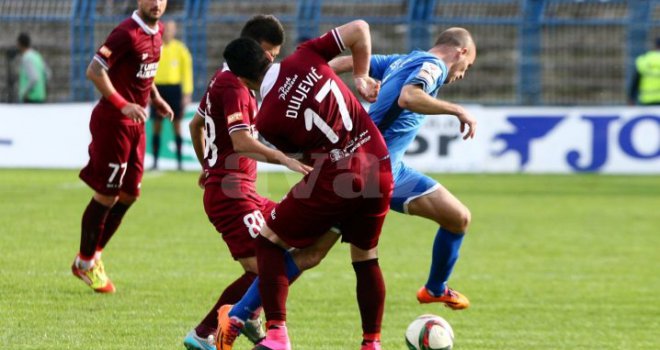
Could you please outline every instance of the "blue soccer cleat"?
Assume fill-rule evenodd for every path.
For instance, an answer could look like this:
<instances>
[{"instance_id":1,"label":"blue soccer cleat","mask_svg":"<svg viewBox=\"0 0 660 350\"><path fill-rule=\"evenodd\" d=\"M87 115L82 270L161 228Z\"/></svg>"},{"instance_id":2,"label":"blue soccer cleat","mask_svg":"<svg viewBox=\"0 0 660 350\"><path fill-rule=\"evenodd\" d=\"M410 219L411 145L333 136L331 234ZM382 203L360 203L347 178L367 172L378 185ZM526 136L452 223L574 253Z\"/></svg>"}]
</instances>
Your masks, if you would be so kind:
<instances>
[{"instance_id":1,"label":"blue soccer cleat","mask_svg":"<svg viewBox=\"0 0 660 350\"><path fill-rule=\"evenodd\" d=\"M183 343L187 350L216 350L215 339L214 335L210 335L206 338L199 337L194 329L188 333L184 339Z\"/></svg>"}]
</instances>

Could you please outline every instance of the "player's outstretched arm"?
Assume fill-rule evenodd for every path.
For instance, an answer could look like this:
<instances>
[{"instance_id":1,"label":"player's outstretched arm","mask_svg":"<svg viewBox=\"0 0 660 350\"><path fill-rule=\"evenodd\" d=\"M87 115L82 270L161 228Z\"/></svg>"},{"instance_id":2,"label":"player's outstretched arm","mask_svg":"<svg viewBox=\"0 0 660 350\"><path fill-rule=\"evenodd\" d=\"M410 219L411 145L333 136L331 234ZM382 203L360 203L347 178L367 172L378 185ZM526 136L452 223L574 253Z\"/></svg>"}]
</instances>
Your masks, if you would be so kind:
<instances>
[{"instance_id":1,"label":"player's outstretched arm","mask_svg":"<svg viewBox=\"0 0 660 350\"><path fill-rule=\"evenodd\" d=\"M142 122L146 121L147 117L146 111L142 106L128 102L116 91L104 67L96 60L93 58L88 67L86 73L87 78L93 83L99 92L122 112L122 114L138 122Z\"/></svg>"},{"instance_id":2,"label":"player's outstretched arm","mask_svg":"<svg viewBox=\"0 0 660 350\"><path fill-rule=\"evenodd\" d=\"M418 85L409 84L404 86L398 100L398 105L403 108L415 113L430 115L439 114L444 114L455 115L461 123L460 131L465 133L465 127L468 127L467 133L464 134L463 139L473 138L476 131L476 121L462 106L447 101L439 100L429 95Z\"/></svg>"},{"instance_id":3,"label":"player's outstretched arm","mask_svg":"<svg viewBox=\"0 0 660 350\"><path fill-rule=\"evenodd\" d=\"M235 152L258 161L266 162L274 164L280 164L285 166L291 170L305 175L309 173L313 168L287 156L279 150L269 148L253 138L247 130L238 130L230 133L233 147Z\"/></svg>"}]
</instances>

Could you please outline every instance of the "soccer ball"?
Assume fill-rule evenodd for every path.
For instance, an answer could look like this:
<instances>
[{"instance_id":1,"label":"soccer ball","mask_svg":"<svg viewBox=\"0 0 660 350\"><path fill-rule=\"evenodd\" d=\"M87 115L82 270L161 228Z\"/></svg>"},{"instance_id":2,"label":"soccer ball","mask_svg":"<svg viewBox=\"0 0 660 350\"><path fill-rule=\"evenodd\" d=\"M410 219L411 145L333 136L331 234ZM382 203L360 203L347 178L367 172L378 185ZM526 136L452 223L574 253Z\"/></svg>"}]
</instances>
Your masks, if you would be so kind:
<instances>
[{"instance_id":1,"label":"soccer ball","mask_svg":"<svg viewBox=\"0 0 660 350\"><path fill-rule=\"evenodd\" d=\"M454 336L453 330L447 321L440 316L429 314L418 316L408 327L405 335L407 347L411 350L451 350L453 346Z\"/></svg>"}]
</instances>

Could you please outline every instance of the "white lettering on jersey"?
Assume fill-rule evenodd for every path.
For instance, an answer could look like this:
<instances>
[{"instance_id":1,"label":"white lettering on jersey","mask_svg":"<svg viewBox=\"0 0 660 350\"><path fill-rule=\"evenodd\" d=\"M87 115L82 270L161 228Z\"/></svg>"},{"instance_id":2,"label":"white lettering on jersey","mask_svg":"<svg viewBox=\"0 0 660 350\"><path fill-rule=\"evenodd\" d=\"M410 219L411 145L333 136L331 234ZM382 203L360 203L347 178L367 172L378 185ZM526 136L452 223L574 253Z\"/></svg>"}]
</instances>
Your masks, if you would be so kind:
<instances>
[{"instance_id":1,"label":"white lettering on jersey","mask_svg":"<svg viewBox=\"0 0 660 350\"><path fill-rule=\"evenodd\" d=\"M155 62L153 63L149 63L145 64L145 63L140 64L140 68L136 76L137 77L142 79L146 79L153 78L156 74L159 62Z\"/></svg>"},{"instance_id":2,"label":"white lettering on jersey","mask_svg":"<svg viewBox=\"0 0 660 350\"><path fill-rule=\"evenodd\" d=\"M303 101L307 98L307 94L311 89L313 87L323 78L323 75L318 74L315 67L311 67L310 72L306 74L305 78L299 83L291 97L287 107L286 117L293 118L297 118L298 114L298 110L300 109L302 101Z\"/></svg>"}]
</instances>

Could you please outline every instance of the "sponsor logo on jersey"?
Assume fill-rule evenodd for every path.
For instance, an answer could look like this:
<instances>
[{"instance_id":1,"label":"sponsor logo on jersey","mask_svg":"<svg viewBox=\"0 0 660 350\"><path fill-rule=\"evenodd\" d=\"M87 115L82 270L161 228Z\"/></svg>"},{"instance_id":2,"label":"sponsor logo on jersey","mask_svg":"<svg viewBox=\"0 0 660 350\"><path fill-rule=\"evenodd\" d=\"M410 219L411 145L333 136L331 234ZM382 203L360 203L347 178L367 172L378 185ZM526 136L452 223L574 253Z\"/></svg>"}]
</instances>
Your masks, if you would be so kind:
<instances>
[{"instance_id":1,"label":"sponsor logo on jersey","mask_svg":"<svg viewBox=\"0 0 660 350\"><path fill-rule=\"evenodd\" d=\"M242 114L241 112L237 112L227 116L227 124L231 124L238 121L242 121Z\"/></svg>"},{"instance_id":2,"label":"sponsor logo on jersey","mask_svg":"<svg viewBox=\"0 0 660 350\"><path fill-rule=\"evenodd\" d=\"M281 100L285 100L289 92L292 88L294 84L297 80L298 79L298 75L297 74L292 77L286 77L285 80L284 84L278 89L279 95L279 99Z\"/></svg>"},{"instance_id":3,"label":"sponsor logo on jersey","mask_svg":"<svg viewBox=\"0 0 660 350\"><path fill-rule=\"evenodd\" d=\"M158 66L158 62L153 62L155 63L144 63L140 64L140 67L138 72L135 76L142 79L146 79L153 78L156 74L156 73Z\"/></svg>"},{"instance_id":4,"label":"sponsor logo on jersey","mask_svg":"<svg viewBox=\"0 0 660 350\"><path fill-rule=\"evenodd\" d=\"M99 53L106 58L108 58L111 56L112 52L109 48L104 45L99 49Z\"/></svg>"},{"instance_id":5,"label":"sponsor logo on jersey","mask_svg":"<svg viewBox=\"0 0 660 350\"><path fill-rule=\"evenodd\" d=\"M147 52L143 53L142 52L141 59L142 61L146 60L149 56Z\"/></svg>"}]
</instances>

